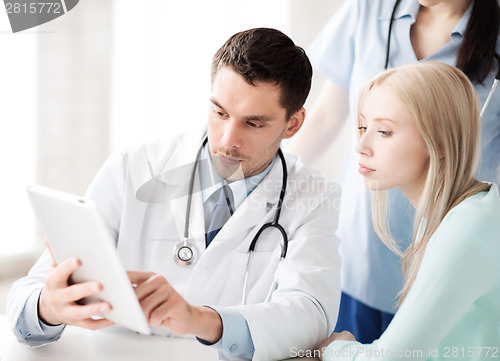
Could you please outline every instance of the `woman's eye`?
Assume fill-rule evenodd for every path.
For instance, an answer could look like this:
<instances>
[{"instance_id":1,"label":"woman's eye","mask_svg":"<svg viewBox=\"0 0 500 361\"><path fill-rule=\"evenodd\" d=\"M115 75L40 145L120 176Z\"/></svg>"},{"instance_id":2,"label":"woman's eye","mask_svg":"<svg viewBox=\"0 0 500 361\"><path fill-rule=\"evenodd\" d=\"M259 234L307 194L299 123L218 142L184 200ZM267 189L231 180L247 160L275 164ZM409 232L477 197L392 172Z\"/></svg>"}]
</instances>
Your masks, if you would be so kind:
<instances>
[{"instance_id":1,"label":"woman's eye","mask_svg":"<svg viewBox=\"0 0 500 361\"><path fill-rule=\"evenodd\" d=\"M359 130L361 134L365 133L367 129L367 127L363 126L359 126L358 129Z\"/></svg>"},{"instance_id":2,"label":"woman's eye","mask_svg":"<svg viewBox=\"0 0 500 361\"><path fill-rule=\"evenodd\" d=\"M387 137L393 134L391 133L393 132L389 131L380 130L378 131L382 136Z\"/></svg>"}]
</instances>

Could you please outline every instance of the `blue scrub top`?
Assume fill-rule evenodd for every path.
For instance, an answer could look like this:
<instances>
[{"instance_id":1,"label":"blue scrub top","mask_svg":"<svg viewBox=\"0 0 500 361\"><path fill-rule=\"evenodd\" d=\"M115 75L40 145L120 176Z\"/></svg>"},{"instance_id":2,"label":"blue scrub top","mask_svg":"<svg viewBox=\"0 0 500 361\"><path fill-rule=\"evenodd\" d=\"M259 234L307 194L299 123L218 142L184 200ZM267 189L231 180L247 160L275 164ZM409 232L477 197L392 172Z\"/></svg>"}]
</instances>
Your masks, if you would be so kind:
<instances>
[{"instance_id":1,"label":"blue scrub top","mask_svg":"<svg viewBox=\"0 0 500 361\"><path fill-rule=\"evenodd\" d=\"M342 287L344 292L369 306L385 312L395 313L394 306L397 294L401 288L403 280L398 257L383 245L375 233L371 221L370 196L358 171L359 156L352 146L340 177L342 188L339 235L341 240L342 274ZM395 1L381 0L347 0L318 36L307 51L315 69L335 84L349 90L350 114L356 114L358 96L364 84L384 69L389 23ZM497 89L483 117L482 129L481 158L477 175L482 180L490 181L500 185L500 89ZM410 30L421 6L417 0L402 0L395 14L392 31L389 63L389 67L396 67L417 61L410 39ZM397 188L388 192L388 219L392 236L405 249L412 241L414 208ZM452 32L448 43L436 53L420 61L439 61L455 66L456 54L461 43L471 12L471 5ZM495 62L483 84L475 84L482 105L487 97L499 65ZM352 115L352 145L358 141L357 121ZM500 38L495 49L500 53Z\"/></svg>"}]
</instances>

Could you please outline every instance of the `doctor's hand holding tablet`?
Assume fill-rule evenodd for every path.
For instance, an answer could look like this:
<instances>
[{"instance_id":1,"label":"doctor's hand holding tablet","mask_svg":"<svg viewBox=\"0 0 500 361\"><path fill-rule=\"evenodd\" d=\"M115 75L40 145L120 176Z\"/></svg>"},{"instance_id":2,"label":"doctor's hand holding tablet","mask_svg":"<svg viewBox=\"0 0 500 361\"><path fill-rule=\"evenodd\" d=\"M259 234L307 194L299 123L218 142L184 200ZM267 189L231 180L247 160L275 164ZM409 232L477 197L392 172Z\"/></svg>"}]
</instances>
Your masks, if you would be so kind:
<instances>
[{"instance_id":1,"label":"doctor's hand holding tablet","mask_svg":"<svg viewBox=\"0 0 500 361\"><path fill-rule=\"evenodd\" d=\"M95 330L110 326L114 323L104 318L100 319L92 319L91 316L100 315L104 316L111 311L112 307L108 302L100 302L83 305L76 303L83 298L98 295L102 290L102 286L99 282L92 281L69 285L68 282L71 276L81 264L77 258L73 257L66 260L59 265L55 266L50 272L45 282L46 285L41 292L39 300L39 316L42 322L49 325L67 324Z\"/></svg>"},{"instance_id":2,"label":"doctor's hand holding tablet","mask_svg":"<svg viewBox=\"0 0 500 361\"><path fill-rule=\"evenodd\" d=\"M147 324L153 327L166 327L176 334L192 334L210 343L216 343L222 336L222 322L218 313L211 308L190 305L184 299L163 277L152 272L128 271L126 276L114 247L105 247L113 243L105 232L103 221L93 201L40 186L34 185L27 188L34 209L49 240L45 242L52 259L52 264L38 301L38 315L41 321L47 325L72 325L94 330L111 326L115 322L142 333L150 334ZM135 292L126 292L133 288Z\"/></svg>"},{"instance_id":3,"label":"doctor's hand holding tablet","mask_svg":"<svg viewBox=\"0 0 500 361\"><path fill-rule=\"evenodd\" d=\"M180 335L190 333L210 343L216 343L222 336L222 322L218 313L211 308L190 305L184 299L167 281L164 277L151 272L133 271L126 271L133 286L148 324L153 327L167 327L173 332ZM100 329L114 325L113 321L106 319L106 315L112 310L112 305L108 302L102 301L86 304L79 303L81 299L99 295L103 289L102 283L91 281L71 284L70 277L81 265L81 261L74 256L57 265L53 264L54 268L49 273L39 299L39 316L42 322L49 325L67 324L94 330ZM95 318L96 314L103 318Z\"/></svg>"},{"instance_id":4,"label":"doctor's hand holding tablet","mask_svg":"<svg viewBox=\"0 0 500 361\"><path fill-rule=\"evenodd\" d=\"M47 257L50 264L44 284L37 302L37 313L41 322L49 326L68 324L94 330L110 326L115 322L142 333L150 334L149 328L133 291L132 286L122 265L111 237L107 231L105 223L94 201L38 185L33 185L26 188L35 213L46 235Z\"/></svg>"}]
</instances>

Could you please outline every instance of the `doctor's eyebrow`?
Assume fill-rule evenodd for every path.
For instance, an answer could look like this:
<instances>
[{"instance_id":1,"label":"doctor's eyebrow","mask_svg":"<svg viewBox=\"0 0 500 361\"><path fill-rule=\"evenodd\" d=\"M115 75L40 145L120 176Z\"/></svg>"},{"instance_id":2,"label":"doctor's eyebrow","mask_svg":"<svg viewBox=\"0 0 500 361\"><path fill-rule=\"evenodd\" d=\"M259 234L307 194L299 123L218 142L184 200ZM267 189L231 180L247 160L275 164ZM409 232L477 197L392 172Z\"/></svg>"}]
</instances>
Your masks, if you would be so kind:
<instances>
[{"instance_id":1,"label":"doctor's eyebrow","mask_svg":"<svg viewBox=\"0 0 500 361\"><path fill-rule=\"evenodd\" d=\"M273 121L273 118L265 115L248 115L250 116L245 116L242 121L254 121L265 122L269 122ZM220 108L223 112L227 113L227 112L224 108L216 99L212 98L210 100L216 107Z\"/></svg>"},{"instance_id":2,"label":"doctor's eyebrow","mask_svg":"<svg viewBox=\"0 0 500 361\"><path fill-rule=\"evenodd\" d=\"M223 110L224 110L223 106L218 103L218 101L216 99L212 98L210 98L210 102L212 103L219 108Z\"/></svg>"}]
</instances>

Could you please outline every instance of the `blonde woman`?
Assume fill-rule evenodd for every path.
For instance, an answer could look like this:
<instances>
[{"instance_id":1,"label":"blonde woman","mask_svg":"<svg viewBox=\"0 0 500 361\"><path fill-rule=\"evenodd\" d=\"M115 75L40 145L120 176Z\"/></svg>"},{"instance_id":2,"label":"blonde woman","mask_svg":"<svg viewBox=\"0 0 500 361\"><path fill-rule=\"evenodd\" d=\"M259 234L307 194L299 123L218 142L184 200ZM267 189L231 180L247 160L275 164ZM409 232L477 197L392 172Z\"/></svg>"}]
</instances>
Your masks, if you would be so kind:
<instances>
[{"instance_id":1,"label":"blonde woman","mask_svg":"<svg viewBox=\"0 0 500 361\"><path fill-rule=\"evenodd\" d=\"M462 70L475 85L481 103L485 105L500 64L495 58L495 52L500 54L500 0L343 0L343 4L307 50L315 71L325 77L325 82L300 131L291 143L289 150L300 154L305 162L315 166L316 159L325 158L325 149L339 138L340 131L347 121L349 142L355 145L357 137L355 131L357 100L363 85L383 70L417 62L438 61L453 65ZM341 240L339 251L342 260L341 279L342 294L336 332L349 330L363 343L369 343L381 336L396 311L393 301L403 284L403 277L397 256L384 246L375 232L371 219L370 195L358 171L357 155L350 145L347 157L339 177L342 192L337 233ZM500 86L494 93L482 117L481 161L475 174L479 180L494 182L500 187ZM399 189L389 190L387 201L392 211L387 217L391 232L398 240L403 251L411 242L413 208Z\"/></svg>"},{"instance_id":2,"label":"blonde woman","mask_svg":"<svg viewBox=\"0 0 500 361\"><path fill-rule=\"evenodd\" d=\"M407 359L418 360L493 360L500 357L500 246L500 201L496 184L481 183L474 176L479 155L480 133L479 106L475 89L467 78L460 70L445 64L428 62L411 64L384 72L367 85L360 96L358 114L360 137L356 149L360 155L359 172L363 175L364 183L372 192L372 208L373 222L378 234L392 250L399 252L397 243L392 240L386 226L385 191L398 186L416 209L413 242L403 255L402 261L405 283L399 298L400 307L389 326L380 338L369 345L358 344L350 332L335 333L318 347L323 360Z\"/></svg>"}]
</instances>

